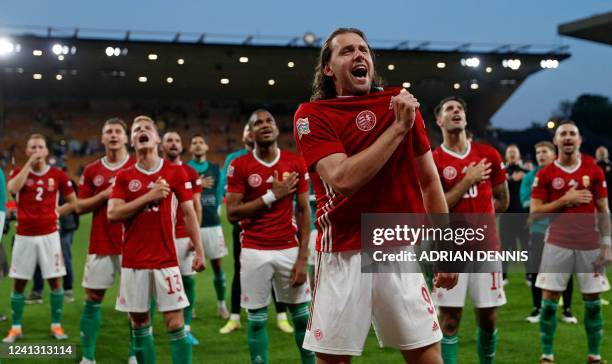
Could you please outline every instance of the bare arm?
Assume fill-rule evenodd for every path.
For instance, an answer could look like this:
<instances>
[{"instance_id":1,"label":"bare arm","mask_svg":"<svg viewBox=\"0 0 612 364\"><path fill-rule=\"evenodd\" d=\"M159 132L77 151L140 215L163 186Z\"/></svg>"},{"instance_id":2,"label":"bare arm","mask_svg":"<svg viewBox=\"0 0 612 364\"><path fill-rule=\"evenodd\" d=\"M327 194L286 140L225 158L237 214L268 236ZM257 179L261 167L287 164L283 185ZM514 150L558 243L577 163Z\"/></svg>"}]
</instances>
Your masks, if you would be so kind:
<instances>
[{"instance_id":1,"label":"bare arm","mask_svg":"<svg viewBox=\"0 0 612 364\"><path fill-rule=\"evenodd\" d=\"M601 237L610 236L612 231L610 219L610 212L607 198L600 198L595 201L596 207L598 213L598 217L597 221L599 232Z\"/></svg>"},{"instance_id":2,"label":"bare arm","mask_svg":"<svg viewBox=\"0 0 612 364\"><path fill-rule=\"evenodd\" d=\"M426 211L429 213L448 213L448 208L442 186L433 159L431 151L429 151L417 158L417 175L419 179L420 186Z\"/></svg>"},{"instance_id":3,"label":"bare arm","mask_svg":"<svg viewBox=\"0 0 612 364\"><path fill-rule=\"evenodd\" d=\"M107 215L109 222L113 223L130 219L144 208L150 203L155 202L167 197L170 192L170 186L164 181L160 177L148 192L129 202L122 199L114 198L110 199L108 204Z\"/></svg>"},{"instance_id":4,"label":"bare arm","mask_svg":"<svg viewBox=\"0 0 612 364\"><path fill-rule=\"evenodd\" d=\"M268 207L263 196L251 201L243 202L243 194L239 193L228 192L226 196L227 214L228 221L235 223L243 219L254 216L260 210ZM275 171L271 188L268 193L272 192L274 197L272 203L277 200L281 199L295 192L299 177L298 173L293 172L281 181L279 178L277 171Z\"/></svg>"},{"instance_id":5,"label":"bare arm","mask_svg":"<svg viewBox=\"0 0 612 364\"><path fill-rule=\"evenodd\" d=\"M309 199L309 192L305 192L297 195L297 216L298 232L298 236L300 247L298 258L299 259L300 257L306 259L308 255L308 246L310 231L311 212L310 208Z\"/></svg>"},{"instance_id":6,"label":"bare arm","mask_svg":"<svg viewBox=\"0 0 612 364\"><path fill-rule=\"evenodd\" d=\"M501 213L506 211L509 205L509 192L508 185L506 181L493 187L494 208L496 213Z\"/></svg>"},{"instance_id":7,"label":"bare arm","mask_svg":"<svg viewBox=\"0 0 612 364\"><path fill-rule=\"evenodd\" d=\"M112 190L112 186L109 186L108 188L91 197L80 199L77 200L76 207L76 212L79 214L83 214L91 212L96 210L109 200L108 199Z\"/></svg>"},{"instance_id":8,"label":"bare arm","mask_svg":"<svg viewBox=\"0 0 612 364\"><path fill-rule=\"evenodd\" d=\"M445 194L445 198L449 209L452 209L460 201L471 186L484 180L489 179L491 171L491 163L486 162L486 159L483 159L477 164L473 162L469 164L463 178L449 190Z\"/></svg>"},{"instance_id":9,"label":"bare arm","mask_svg":"<svg viewBox=\"0 0 612 364\"><path fill-rule=\"evenodd\" d=\"M201 201L200 196L201 198L201 193L194 193L193 196L193 203L196 216L198 223L198 227L202 219L202 208Z\"/></svg>"},{"instance_id":10,"label":"bare arm","mask_svg":"<svg viewBox=\"0 0 612 364\"><path fill-rule=\"evenodd\" d=\"M75 211L77 203L77 200L76 195L73 191L72 193L65 197L66 202L57 209L58 215L63 216L68 215Z\"/></svg>"},{"instance_id":11,"label":"bare arm","mask_svg":"<svg viewBox=\"0 0 612 364\"><path fill-rule=\"evenodd\" d=\"M592 198L591 192L585 189L581 190L576 190L576 188L572 187L559 199L546 203L543 200L532 197L530 205L530 213L553 213L558 212L567 206L590 202Z\"/></svg>"},{"instance_id":12,"label":"bare arm","mask_svg":"<svg viewBox=\"0 0 612 364\"><path fill-rule=\"evenodd\" d=\"M195 256L194 261L192 266L193 270L198 271L198 272L204 270L205 266L205 259L199 228L199 222L194 208L194 204L192 200L188 200L181 203L180 207L183 213L185 220L186 229L194 248Z\"/></svg>"},{"instance_id":13,"label":"bare arm","mask_svg":"<svg viewBox=\"0 0 612 364\"><path fill-rule=\"evenodd\" d=\"M378 138L372 145L360 152L349 157L343 153L336 153L325 157L317 162L315 168L320 177L336 191L346 196L351 196L369 182L380 170L386 163L413 126L416 118L417 109L420 105L415 97L404 89L390 100L395 116L395 120Z\"/></svg>"},{"instance_id":14,"label":"bare arm","mask_svg":"<svg viewBox=\"0 0 612 364\"><path fill-rule=\"evenodd\" d=\"M369 182L380 170L389 159L403 139L405 135L402 131L397 128L394 123L371 145L362 151L350 157L343 153L336 153L325 157L318 161L316 165L316 171L325 182L332 186L334 190L346 196L350 196L356 192ZM359 175L359 179L354 177Z\"/></svg>"},{"instance_id":15,"label":"bare arm","mask_svg":"<svg viewBox=\"0 0 612 364\"><path fill-rule=\"evenodd\" d=\"M267 207L262 198L258 198L254 200L247 202L242 202L244 195L240 193L227 192L226 197L227 217L229 222L236 223L243 219L251 217L255 215L259 211Z\"/></svg>"}]
</instances>

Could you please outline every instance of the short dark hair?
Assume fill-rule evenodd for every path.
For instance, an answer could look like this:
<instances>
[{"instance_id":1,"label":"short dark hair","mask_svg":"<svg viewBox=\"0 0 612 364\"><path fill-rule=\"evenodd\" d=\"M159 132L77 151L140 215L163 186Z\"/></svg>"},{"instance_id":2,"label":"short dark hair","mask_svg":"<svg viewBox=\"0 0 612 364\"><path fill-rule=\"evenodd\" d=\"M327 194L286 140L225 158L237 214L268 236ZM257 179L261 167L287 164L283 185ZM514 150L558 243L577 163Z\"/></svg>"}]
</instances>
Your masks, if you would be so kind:
<instances>
[{"instance_id":1,"label":"short dark hair","mask_svg":"<svg viewBox=\"0 0 612 364\"><path fill-rule=\"evenodd\" d=\"M536 143L534 147L534 149L540 148L541 147L545 147L556 153L556 149L553 143L545 140L546 141L541 141Z\"/></svg>"},{"instance_id":2,"label":"short dark hair","mask_svg":"<svg viewBox=\"0 0 612 364\"><path fill-rule=\"evenodd\" d=\"M204 134L200 133L195 133L197 134L192 135L190 139L190 143L191 141L192 143L193 139L198 138L202 138L206 143L207 141L207 140Z\"/></svg>"},{"instance_id":3,"label":"short dark hair","mask_svg":"<svg viewBox=\"0 0 612 364\"><path fill-rule=\"evenodd\" d=\"M123 129L126 134L128 134L127 125L123 120L117 117L111 117L104 122L103 127L103 128L107 126L108 125L120 125Z\"/></svg>"},{"instance_id":4,"label":"short dark hair","mask_svg":"<svg viewBox=\"0 0 612 364\"><path fill-rule=\"evenodd\" d=\"M461 98L457 96L450 96L441 100L438 104L434 109L434 116L437 118L443 106L446 102L452 101L456 101L461 104L465 112L467 113L467 103Z\"/></svg>"}]
</instances>

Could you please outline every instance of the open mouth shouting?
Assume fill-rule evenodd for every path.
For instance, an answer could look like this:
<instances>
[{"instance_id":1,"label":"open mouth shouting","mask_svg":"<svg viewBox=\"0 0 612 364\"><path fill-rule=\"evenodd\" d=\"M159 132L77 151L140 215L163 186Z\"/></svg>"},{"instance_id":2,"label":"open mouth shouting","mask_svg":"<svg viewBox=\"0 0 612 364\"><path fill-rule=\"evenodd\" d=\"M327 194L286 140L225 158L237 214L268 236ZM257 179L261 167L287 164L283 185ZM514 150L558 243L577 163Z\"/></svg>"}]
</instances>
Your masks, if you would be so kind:
<instances>
[{"instance_id":1,"label":"open mouth shouting","mask_svg":"<svg viewBox=\"0 0 612 364\"><path fill-rule=\"evenodd\" d=\"M352 67L351 74L356 81L360 83L366 83L368 80L368 67L364 64L357 64L353 68Z\"/></svg>"}]
</instances>

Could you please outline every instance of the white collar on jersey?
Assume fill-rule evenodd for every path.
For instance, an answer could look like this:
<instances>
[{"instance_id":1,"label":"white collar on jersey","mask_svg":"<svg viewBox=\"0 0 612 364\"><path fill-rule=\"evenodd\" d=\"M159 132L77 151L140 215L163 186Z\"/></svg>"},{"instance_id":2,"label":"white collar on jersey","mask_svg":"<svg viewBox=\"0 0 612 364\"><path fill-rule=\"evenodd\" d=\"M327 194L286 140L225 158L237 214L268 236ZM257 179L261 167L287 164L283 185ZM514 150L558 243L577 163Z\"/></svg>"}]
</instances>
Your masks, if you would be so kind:
<instances>
[{"instance_id":1,"label":"white collar on jersey","mask_svg":"<svg viewBox=\"0 0 612 364\"><path fill-rule=\"evenodd\" d=\"M139 163L136 164L136 169L141 172L147 175L152 175L158 172L162 169L164 163L164 159L162 158L160 158L160 162L158 166L151 170L147 170L143 168L139 165Z\"/></svg>"},{"instance_id":2,"label":"white collar on jersey","mask_svg":"<svg viewBox=\"0 0 612 364\"><path fill-rule=\"evenodd\" d=\"M567 167L563 165L557 160L554 161L554 164L560 169L566 173L571 174L575 172L580 168L581 164L581 159L580 154L577 159L577 163L574 165L570 167Z\"/></svg>"},{"instance_id":3,"label":"white collar on jersey","mask_svg":"<svg viewBox=\"0 0 612 364\"><path fill-rule=\"evenodd\" d=\"M30 169L30 172L35 175L40 177L44 175L50 170L51 166L47 164L45 168L40 172L36 172L32 169Z\"/></svg>"},{"instance_id":4,"label":"white collar on jersey","mask_svg":"<svg viewBox=\"0 0 612 364\"><path fill-rule=\"evenodd\" d=\"M449 149L443 144L441 144L441 147L444 152L451 155L452 156L459 159L463 159L466 158L469 154L471 150L471 143L467 141L467 146L465 152L461 154Z\"/></svg>"},{"instance_id":5,"label":"white collar on jersey","mask_svg":"<svg viewBox=\"0 0 612 364\"><path fill-rule=\"evenodd\" d=\"M102 157L101 160L102 165L106 168L112 171L113 171L117 170L121 168L126 164L130 157L129 154L126 154L125 158L122 160L114 164L111 164L108 160L106 156Z\"/></svg>"},{"instance_id":6,"label":"white collar on jersey","mask_svg":"<svg viewBox=\"0 0 612 364\"><path fill-rule=\"evenodd\" d=\"M275 158L272 162L268 163L258 158L257 154L256 153L256 149L254 148L252 152L255 159L261 164L269 168L274 166L279 160L280 158L281 152L280 148L276 148L277 154Z\"/></svg>"}]
</instances>

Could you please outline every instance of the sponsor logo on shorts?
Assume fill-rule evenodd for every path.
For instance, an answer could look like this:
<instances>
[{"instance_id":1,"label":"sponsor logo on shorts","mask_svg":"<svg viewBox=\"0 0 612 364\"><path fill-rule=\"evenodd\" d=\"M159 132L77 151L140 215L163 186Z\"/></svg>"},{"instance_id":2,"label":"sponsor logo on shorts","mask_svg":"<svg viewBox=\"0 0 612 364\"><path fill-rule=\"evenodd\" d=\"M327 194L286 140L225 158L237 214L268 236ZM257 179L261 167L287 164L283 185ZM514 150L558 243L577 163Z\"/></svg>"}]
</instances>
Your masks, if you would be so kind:
<instances>
[{"instance_id":1,"label":"sponsor logo on shorts","mask_svg":"<svg viewBox=\"0 0 612 364\"><path fill-rule=\"evenodd\" d=\"M103 185L104 183L104 177L101 175L96 175L93 180L93 184L97 187L99 187Z\"/></svg>"},{"instance_id":2,"label":"sponsor logo on shorts","mask_svg":"<svg viewBox=\"0 0 612 364\"><path fill-rule=\"evenodd\" d=\"M125 298L121 297L120 298L119 300L120 304L125 305L126 303L126 302Z\"/></svg>"},{"instance_id":3,"label":"sponsor logo on shorts","mask_svg":"<svg viewBox=\"0 0 612 364\"><path fill-rule=\"evenodd\" d=\"M439 330L439 326L437 322L435 321L434 320L432 327L432 332L438 331Z\"/></svg>"},{"instance_id":4,"label":"sponsor logo on shorts","mask_svg":"<svg viewBox=\"0 0 612 364\"><path fill-rule=\"evenodd\" d=\"M444 168L443 173L444 178L448 180L452 180L456 178L457 174L457 170L452 166L448 166Z\"/></svg>"},{"instance_id":5,"label":"sponsor logo on shorts","mask_svg":"<svg viewBox=\"0 0 612 364\"><path fill-rule=\"evenodd\" d=\"M368 110L364 110L359 113L356 118L356 124L359 130L366 132L372 130L376 124L377 118L376 120L376 116L372 111Z\"/></svg>"},{"instance_id":6,"label":"sponsor logo on shorts","mask_svg":"<svg viewBox=\"0 0 612 364\"><path fill-rule=\"evenodd\" d=\"M262 182L262 178L260 175L256 174L251 174L248 178L248 182L251 187L255 188L260 186Z\"/></svg>"},{"instance_id":7,"label":"sponsor logo on shorts","mask_svg":"<svg viewBox=\"0 0 612 364\"><path fill-rule=\"evenodd\" d=\"M565 181L560 177L555 177L552 182L552 186L553 188L558 190L562 189L565 185Z\"/></svg>"},{"instance_id":8,"label":"sponsor logo on shorts","mask_svg":"<svg viewBox=\"0 0 612 364\"><path fill-rule=\"evenodd\" d=\"M181 296L179 296L177 300L177 302L183 302L183 297Z\"/></svg>"},{"instance_id":9,"label":"sponsor logo on shorts","mask_svg":"<svg viewBox=\"0 0 612 364\"><path fill-rule=\"evenodd\" d=\"M247 295L243 295L242 297L242 301L247 302L249 301L249 297Z\"/></svg>"},{"instance_id":10,"label":"sponsor logo on shorts","mask_svg":"<svg viewBox=\"0 0 612 364\"><path fill-rule=\"evenodd\" d=\"M128 190L132 192L136 192L140 190L142 188L142 184L139 180L135 179L133 180L131 180L128 185Z\"/></svg>"},{"instance_id":11,"label":"sponsor logo on shorts","mask_svg":"<svg viewBox=\"0 0 612 364\"><path fill-rule=\"evenodd\" d=\"M322 331L320 329L316 329L314 332L314 336L315 340L317 340L318 341L322 339L323 335Z\"/></svg>"},{"instance_id":12,"label":"sponsor logo on shorts","mask_svg":"<svg viewBox=\"0 0 612 364\"><path fill-rule=\"evenodd\" d=\"M310 133L309 125L309 121L308 118L301 118L297 120L296 124L296 128L298 135L298 136L301 141L302 136Z\"/></svg>"}]
</instances>

